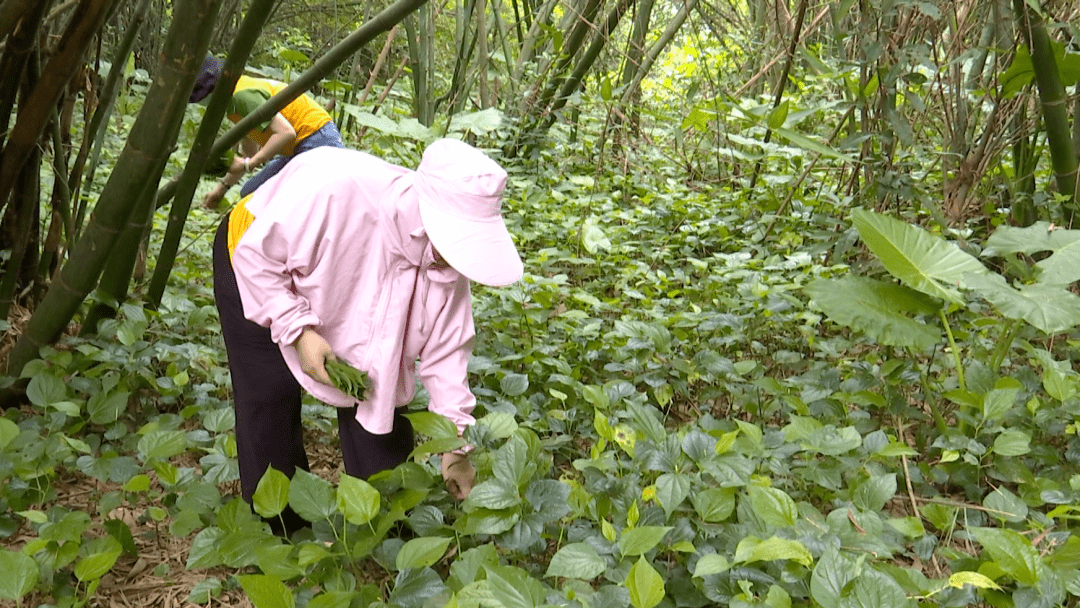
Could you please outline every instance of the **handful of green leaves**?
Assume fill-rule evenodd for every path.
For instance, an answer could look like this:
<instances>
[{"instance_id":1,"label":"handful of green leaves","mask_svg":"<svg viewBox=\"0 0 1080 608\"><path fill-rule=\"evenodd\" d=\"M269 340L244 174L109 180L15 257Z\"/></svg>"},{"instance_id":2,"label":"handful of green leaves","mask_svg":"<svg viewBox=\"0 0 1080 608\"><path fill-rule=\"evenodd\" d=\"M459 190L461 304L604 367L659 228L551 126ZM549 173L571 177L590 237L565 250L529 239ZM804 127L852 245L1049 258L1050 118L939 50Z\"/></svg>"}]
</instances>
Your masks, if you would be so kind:
<instances>
[{"instance_id":1,"label":"handful of green leaves","mask_svg":"<svg viewBox=\"0 0 1080 608\"><path fill-rule=\"evenodd\" d=\"M370 385L367 373L356 369L347 363L339 359L327 359L325 363L325 369L335 388L358 400L364 400L364 396Z\"/></svg>"}]
</instances>

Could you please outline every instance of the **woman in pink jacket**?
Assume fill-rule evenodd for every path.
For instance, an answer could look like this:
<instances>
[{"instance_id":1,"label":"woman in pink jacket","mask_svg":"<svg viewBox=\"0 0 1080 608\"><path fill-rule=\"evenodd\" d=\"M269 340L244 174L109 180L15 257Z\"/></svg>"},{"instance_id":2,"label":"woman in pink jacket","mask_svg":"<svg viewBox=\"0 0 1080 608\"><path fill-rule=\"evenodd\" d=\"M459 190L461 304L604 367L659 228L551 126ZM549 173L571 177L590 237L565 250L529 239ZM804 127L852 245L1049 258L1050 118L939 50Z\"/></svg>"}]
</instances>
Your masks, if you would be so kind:
<instances>
[{"instance_id":1,"label":"woman in pink jacket","mask_svg":"<svg viewBox=\"0 0 1080 608\"><path fill-rule=\"evenodd\" d=\"M339 432L346 472L361 479L404 462L413 448L413 433L402 407L414 397L417 376L430 394L429 410L448 416L461 430L471 422L475 400L466 380L474 333L468 280L491 286L505 286L520 279L524 268L499 210L507 173L480 151L458 140L444 139L430 144L415 172L350 149L319 148L300 155L224 218L214 243L215 292L232 375L242 493L249 502L264 471L271 466L291 476L296 467L308 469L301 424L301 388L338 409ZM357 401L331 387L323 362L335 356L368 373L371 388L363 401ZM462 500L471 489L475 473L465 453L453 452L442 455L442 473L451 494ZM291 513L288 531L304 524Z\"/></svg>"}]
</instances>

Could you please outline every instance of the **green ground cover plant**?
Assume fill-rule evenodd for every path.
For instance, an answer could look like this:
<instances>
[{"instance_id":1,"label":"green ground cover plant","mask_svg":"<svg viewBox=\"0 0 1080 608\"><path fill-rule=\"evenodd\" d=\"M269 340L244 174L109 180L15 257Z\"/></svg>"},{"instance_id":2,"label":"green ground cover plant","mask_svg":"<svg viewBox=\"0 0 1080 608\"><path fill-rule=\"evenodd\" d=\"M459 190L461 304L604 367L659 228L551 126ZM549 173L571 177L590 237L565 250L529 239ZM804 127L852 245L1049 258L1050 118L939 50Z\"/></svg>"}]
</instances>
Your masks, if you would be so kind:
<instances>
[{"instance_id":1,"label":"green ground cover plant","mask_svg":"<svg viewBox=\"0 0 1080 608\"><path fill-rule=\"evenodd\" d=\"M750 192L717 193L652 175L600 175L568 164L555 173L515 167L507 217L527 258L527 277L514 288L476 291L478 342L470 372L482 408L465 438L474 445L479 485L459 504L444 491L432 456L458 444L453 424L416 406L411 418L423 439L409 464L367 480L267 473L249 507L230 488L237 476L226 370L209 289L208 237L218 216L196 212L200 224L165 306L155 313L130 303L92 339L68 339L25 370L31 405L0 418L0 530L10 544L0 552L6 573L0 596L22 605L89 605L109 569L138 558L132 531L185 540L187 570L210 573L190 589L187 601L203 605L240 588L258 608L302 606L741 606L1057 606L1080 596L1080 543L1070 534L1080 482L1074 458L1080 377L1067 364L1076 342L1047 334L1062 328L1015 316L989 269L945 239L899 221L859 210L830 219L805 207L780 219L784 249L754 239L760 221ZM1032 233L996 232L981 251L983 260L1041 250L1070 256L1076 235L1035 226ZM823 239L863 241L902 286L831 260ZM288 505L314 524L288 540L273 536L259 517L276 517ZM55 488L59 479L72 476L91 489L93 510L69 508ZM1063 260L1048 257L1033 268L1029 290L1052 281ZM316 434L330 427L324 407L306 409ZM123 506L136 512L134 523L115 516ZM956 266L934 271L936 255Z\"/></svg>"}]
</instances>

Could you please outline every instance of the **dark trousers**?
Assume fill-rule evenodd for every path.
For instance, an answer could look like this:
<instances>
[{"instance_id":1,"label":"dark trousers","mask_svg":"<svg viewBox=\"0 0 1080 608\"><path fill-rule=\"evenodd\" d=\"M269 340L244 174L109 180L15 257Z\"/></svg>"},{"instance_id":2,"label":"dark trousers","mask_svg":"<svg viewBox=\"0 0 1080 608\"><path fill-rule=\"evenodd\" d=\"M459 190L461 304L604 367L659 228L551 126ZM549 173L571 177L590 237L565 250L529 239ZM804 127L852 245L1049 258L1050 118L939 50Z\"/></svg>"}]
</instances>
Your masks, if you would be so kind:
<instances>
[{"instance_id":1,"label":"dark trousers","mask_svg":"<svg viewBox=\"0 0 1080 608\"><path fill-rule=\"evenodd\" d=\"M297 467L308 471L308 459L304 448L301 418L301 387L285 364L278 345L271 340L269 330L245 318L235 276L227 250L228 214L216 233L213 250L215 296L230 368L235 406L237 447L243 497L250 502L260 479L269 466L291 477ZM413 428L398 408L391 433L379 435L368 433L355 419L356 408L337 408L340 443L346 472L353 477L366 478L380 471L391 469L406 460L414 445Z\"/></svg>"}]
</instances>

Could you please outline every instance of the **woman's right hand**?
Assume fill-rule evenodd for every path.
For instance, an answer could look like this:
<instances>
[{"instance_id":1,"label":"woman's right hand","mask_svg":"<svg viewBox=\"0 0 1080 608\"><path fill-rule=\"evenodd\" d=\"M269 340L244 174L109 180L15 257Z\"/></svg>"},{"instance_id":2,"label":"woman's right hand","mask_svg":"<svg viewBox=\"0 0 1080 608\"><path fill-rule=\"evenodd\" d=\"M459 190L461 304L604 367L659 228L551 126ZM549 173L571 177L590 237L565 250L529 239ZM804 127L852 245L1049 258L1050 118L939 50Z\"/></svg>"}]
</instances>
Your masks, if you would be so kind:
<instances>
[{"instance_id":1,"label":"woman's right hand","mask_svg":"<svg viewBox=\"0 0 1080 608\"><path fill-rule=\"evenodd\" d=\"M325 361L329 359L336 359L331 348L324 338L311 327L305 327L301 335L294 344L302 370L305 374L319 382L330 386L334 386L325 369Z\"/></svg>"}]
</instances>

